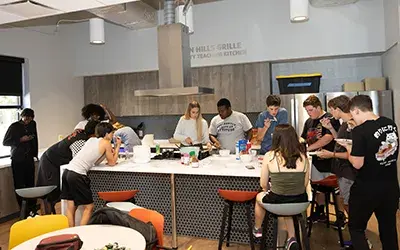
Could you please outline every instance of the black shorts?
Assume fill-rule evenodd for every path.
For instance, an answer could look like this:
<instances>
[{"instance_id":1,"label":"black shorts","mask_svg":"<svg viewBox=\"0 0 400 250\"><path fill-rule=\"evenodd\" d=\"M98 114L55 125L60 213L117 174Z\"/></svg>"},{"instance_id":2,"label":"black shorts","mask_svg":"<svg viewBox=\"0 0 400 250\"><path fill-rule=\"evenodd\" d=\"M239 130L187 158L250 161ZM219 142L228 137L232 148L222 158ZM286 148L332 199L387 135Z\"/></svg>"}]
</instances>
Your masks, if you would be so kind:
<instances>
[{"instance_id":1,"label":"black shorts","mask_svg":"<svg viewBox=\"0 0 400 250\"><path fill-rule=\"evenodd\" d=\"M93 204L93 197L92 192L90 186L90 179L86 175L82 175L70 170L65 170L62 177L62 184L61 199L68 200L74 200L75 206Z\"/></svg>"},{"instance_id":2,"label":"black shorts","mask_svg":"<svg viewBox=\"0 0 400 250\"><path fill-rule=\"evenodd\" d=\"M297 203L308 202L308 197L307 193L305 193L298 195L292 195L294 196L288 195L279 195L274 193L270 191L269 191L265 193L265 195L262 200L263 203L275 204L292 203Z\"/></svg>"}]
</instances>

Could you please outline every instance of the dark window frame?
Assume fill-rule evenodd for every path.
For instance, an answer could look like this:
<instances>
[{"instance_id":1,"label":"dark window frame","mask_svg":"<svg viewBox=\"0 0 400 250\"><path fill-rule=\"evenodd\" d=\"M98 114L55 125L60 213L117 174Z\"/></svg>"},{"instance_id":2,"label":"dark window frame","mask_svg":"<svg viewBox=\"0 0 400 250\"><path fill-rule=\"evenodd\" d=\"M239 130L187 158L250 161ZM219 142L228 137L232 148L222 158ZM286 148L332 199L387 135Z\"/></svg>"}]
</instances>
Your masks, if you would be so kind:
<instances>
[{"instance_id":1,"label":"dark window frame","mask_svg":"<svg viewBox=\"0 0 400 250\"><path fill-rule=\"evenodd\" d=\"M10 62L15 63L20 63L22 70L21 69L22 75L21 86L23 90L24 75L23 71L24 73L23 67L26 59L8 56L4 56L0 55L0 61ZM19 105L0 105L0 110L9 109L16 109L20 111L23 109L23 94L22 92L17 95L18 94L11 94L6 96L12 96L19 97ZM8 158L11 156L10 154L2 156L0 154L0 159L4 158ZM18 112L18 120L20 119L20 115Z\"/></svg>"}]
</instances>

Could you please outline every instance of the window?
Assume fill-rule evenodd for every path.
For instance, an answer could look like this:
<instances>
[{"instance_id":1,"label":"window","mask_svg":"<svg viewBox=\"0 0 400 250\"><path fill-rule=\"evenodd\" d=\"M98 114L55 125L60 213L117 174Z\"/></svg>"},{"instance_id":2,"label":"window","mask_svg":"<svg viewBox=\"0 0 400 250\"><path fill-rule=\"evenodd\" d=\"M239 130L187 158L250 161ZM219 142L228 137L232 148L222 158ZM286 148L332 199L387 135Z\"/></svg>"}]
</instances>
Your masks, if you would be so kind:
<instances>
[{"instance_id":1,"label":"window","mask_svg":"<svg viewBox=\"0 0 400 250\"><path fill-rule=\"evenodd\" d=\"M20 96L0 96L0 132L1 130L0 137L0 158L7 157L10 155L10 147L3 146L3 142L4 136L8 128L11 124L19 119L19 112L21 108L21 105Z\"/></svg>"},{"instance_id":2,"label":"window","mask_svg":"<svg viewBox=\"0 0 400 250\"><path fill-rule=\"evenodd\" d=\"M2 76L2 81L0 85L0 158L9 157L10 155L10 147L3 146L3 142L4 136L8 128L11 124L19 119L19 112L22 108L22 100L23 78L23 73L22 66L24 62L24 59L4 56L0 56L0 73Z\"/></svg>"}]
</instances>

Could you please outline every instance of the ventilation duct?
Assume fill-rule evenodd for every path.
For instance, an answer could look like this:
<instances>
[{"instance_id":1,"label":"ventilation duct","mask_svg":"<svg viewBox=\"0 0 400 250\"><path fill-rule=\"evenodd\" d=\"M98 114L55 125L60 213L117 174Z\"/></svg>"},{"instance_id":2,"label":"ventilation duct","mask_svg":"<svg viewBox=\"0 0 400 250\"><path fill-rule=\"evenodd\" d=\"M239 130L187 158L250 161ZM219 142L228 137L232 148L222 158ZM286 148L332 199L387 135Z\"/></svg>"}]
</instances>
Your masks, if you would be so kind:
<instances>
[{"instance_id":1,"label":"ventilation duct","mask_svg":"<svg viewBox=\"0 0 400 250\"><path fill-rule=\"evenodd\" d=\"M210 94L214 94L214 90L215 89L192 85L190 48L189 31L188 27L180 23L175 23L175 7L174 0L165 0L164 5L164 17L165 25L159 26L158 29L158 54L159 76L159 89L143 90L137 90L134 92L135 96L168 96L189 95Z\"/></svg>"},{"instance_id":2,"label":"ventilation duct","mask_svg":"<svg viewBox=\"0 0 400 250\"><path fill-rule=\"evenodd\" d=\"M312 5L314 7L332 7L344 5L351 4L353 4L359 1L360 0L309 0L311 6Z\"/></svg>"},{"instance_id":3,"label":"ventilation duct","mask_svg":"<svg viewBox=\"0 0 400 250\"><path fill-rule=\"evenodd\" d=\"M157 26L158 21L157 12L156 10L147 4L141 1L136 1L127 3L115 5L99 8L88 10L91 13L95 15L112 23L134 30L138 29L149 28Z\"/></svg>"}]
</instances>

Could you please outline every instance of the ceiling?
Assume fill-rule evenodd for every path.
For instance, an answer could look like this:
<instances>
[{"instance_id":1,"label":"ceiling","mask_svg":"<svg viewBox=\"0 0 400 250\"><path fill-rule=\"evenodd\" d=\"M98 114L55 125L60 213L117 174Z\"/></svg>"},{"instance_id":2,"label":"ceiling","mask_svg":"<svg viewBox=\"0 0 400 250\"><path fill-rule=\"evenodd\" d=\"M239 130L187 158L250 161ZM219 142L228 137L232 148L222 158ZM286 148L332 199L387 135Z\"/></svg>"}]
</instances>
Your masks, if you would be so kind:
<instances>
[{"instance_id":1,"label":"ceiling","mask_svg":"<svg viewBox=\"0 0 400 250\"><path fill-rule=\"evenodd\" d=\"M56 25L59 20L80 20L95 17L95 15L85 10L100 8L113 5L130 2L135 2L139 0L30 0L34 2L30 4L28 0L27 3L12 5L6 5L8 4L17 2L21 2L21 0L0 0L0 28L21 27L28 27L39 26ZM163 0L141 0L156 10L163 8ZM222 0L193 0L194 4L202 4ZM45 8L39 5L45 6L50 8ZM34 3L38 3L40 5L32 4Z\"/></svg>"}]
</instances>

